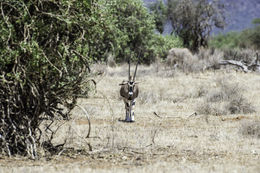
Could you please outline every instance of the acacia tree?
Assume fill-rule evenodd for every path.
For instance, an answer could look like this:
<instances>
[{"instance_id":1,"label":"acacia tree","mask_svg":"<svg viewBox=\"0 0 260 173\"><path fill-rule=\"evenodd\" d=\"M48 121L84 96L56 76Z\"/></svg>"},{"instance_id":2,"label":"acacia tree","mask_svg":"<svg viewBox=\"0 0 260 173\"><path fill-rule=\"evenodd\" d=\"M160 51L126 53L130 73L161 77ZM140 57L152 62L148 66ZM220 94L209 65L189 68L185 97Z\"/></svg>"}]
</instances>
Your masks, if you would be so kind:
<instances>
[{"instance_id":1,"label":"acacia tree","mask_svg":"<svg viewBox=\"0 0 260 173\"><path fill-rule=\"evenodd\" d=\"M181 0L183 1L175 0L168 0L168 16L172 24L173 29L173 33L177 35L182 38L184 46L196 52L200 46L208 47L208 38L213 27L223 28L225 24L224 9L224 5L218 1L214 0L215 1L201 0Z\"/></svg>"}]
</instances>

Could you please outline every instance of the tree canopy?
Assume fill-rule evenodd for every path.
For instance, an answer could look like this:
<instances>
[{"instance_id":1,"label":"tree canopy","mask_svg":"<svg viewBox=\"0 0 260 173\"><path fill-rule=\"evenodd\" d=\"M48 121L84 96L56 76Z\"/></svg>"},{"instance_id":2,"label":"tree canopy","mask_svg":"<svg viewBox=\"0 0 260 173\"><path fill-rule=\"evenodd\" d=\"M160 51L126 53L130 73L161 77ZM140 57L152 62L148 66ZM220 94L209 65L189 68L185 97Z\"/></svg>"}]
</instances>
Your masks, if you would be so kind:
<instances>
[{"instance_id":1,"label":"tree canopy","mask_svg":"<svg viewBox=\"0 0 260 173\"><path fill-rule=\"evenodd\" d=\"M213 27L223 28L225 24L224 5L218 1L198 0L185 0L181 1L177 0L168 0L168 16L171 22L173 29L173 33L177 35L182 38L184 46L194 51L197 51L199 47L204 46L204 47L208 46L208 38Z\"/></svg>"}]
</instances>

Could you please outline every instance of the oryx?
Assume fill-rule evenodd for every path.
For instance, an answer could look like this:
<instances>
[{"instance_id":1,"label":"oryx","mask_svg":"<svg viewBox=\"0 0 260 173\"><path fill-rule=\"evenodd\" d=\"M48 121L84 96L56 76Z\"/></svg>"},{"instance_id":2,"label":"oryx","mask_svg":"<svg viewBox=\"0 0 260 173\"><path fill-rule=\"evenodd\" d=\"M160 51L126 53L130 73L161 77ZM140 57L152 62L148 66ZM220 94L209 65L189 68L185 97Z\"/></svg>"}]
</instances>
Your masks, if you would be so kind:
<instances>
[{"instance_id":1,"label":"oryx","mask_svg":"<svg viewBox=\"0 0 260 173\"><path fill-rule=\"evenodd\" d=\"M137 83L135 80L138 64L137 62L135 69L133 78L130 74L130 60L127 62L129 63L128 76L128 81L122 80L124 81L120 84L119 84L121 87L120 91L120 95L121 95L125 104L126 114L125 121L128 122L134 122L134 113L135 99L138 97L139 91Z\"/></svg>"}]
</instances>

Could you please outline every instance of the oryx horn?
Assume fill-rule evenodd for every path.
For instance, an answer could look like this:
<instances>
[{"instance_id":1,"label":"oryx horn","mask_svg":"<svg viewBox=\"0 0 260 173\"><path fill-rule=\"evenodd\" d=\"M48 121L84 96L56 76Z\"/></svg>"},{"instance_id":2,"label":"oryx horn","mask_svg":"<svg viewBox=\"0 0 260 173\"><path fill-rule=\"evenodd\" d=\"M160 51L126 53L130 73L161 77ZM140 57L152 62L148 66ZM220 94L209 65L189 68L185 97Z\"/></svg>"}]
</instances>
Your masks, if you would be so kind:
<instances>
[{"instance_id":1,"label":"oryx horn","mask_svg":"<svg viewBox=\"0 0 260 173\"><path fill-rule=\"evenodd\" d=\"M133 81L135 81L136 74L138 65L139 63L139 59L136 65L134 74Z\"/></svg>"},{"instance_id":2,"label":"oryx horn","mask_svg":"<svg viewBox=\"0 0 260 173\"><path fill-rule=\"evenodd\" d=\"M128 61L129 67L128 72L128 76L129 82L131 80L130 77L130 62L131 56Z\"/></svg>"}]
</instances>

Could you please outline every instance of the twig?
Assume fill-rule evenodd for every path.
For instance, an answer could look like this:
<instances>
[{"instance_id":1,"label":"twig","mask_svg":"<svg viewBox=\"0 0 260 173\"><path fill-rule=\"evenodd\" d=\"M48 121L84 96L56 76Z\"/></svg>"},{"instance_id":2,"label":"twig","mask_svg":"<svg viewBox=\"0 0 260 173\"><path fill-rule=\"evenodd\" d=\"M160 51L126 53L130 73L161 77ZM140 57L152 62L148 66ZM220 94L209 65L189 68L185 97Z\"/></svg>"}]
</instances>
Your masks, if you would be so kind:
<instances>
[{"instance_id":1,"label":"twig","mask_svg":"<svg viewBox=\"0 0 260 173\"><path fill-rule=\"evenodd\" d=\"M112 122L111 129L113 134L114 132L114 122L115 124L114 112L111 105L109 100L108 99L105 95L105 93L104 95L101 91L100 93L107 102L109 106L110 111L112 118ZM114 134L112 137L112 149L114 146Z\"/></svg>"},{"instance_id":2,"label":"twig","mask_svg":"<svg viewBox=\"0 0 260 173\"><path fill-rule=\"evenodd\" d=\"M152 132L152 143L155 144L155 140L154 142L155 138L155 137L157 133L158 129L157 129L153 131Z\"/></svg>"},{"instance_id":3,"label":"twig","mask_svg":"<svg viewBox=\"0 0 260 173\"><path fill-rule=\"evenodd\" d=\"M195 112L190 115L188 115L190 116L188 117L197 116L197 112Z\"/></svg>"},{"instance_id":4,"label":"twig","mask_svg":"<svg viewBox=\"0 0 260 173\"><path fill-rule=\"evenodd\" d=\"M155 112L152 113L159 118L163 118L160 116Z\"/></svg>"},{"instance_id":5,"label":"twig","mask_svg":"<svg viewBox=\"0 0 260 173\"><path fill-rule=\"evenodd\" d=\"M89 128L88 133L86 137L87 138L89 138L91 130L91 124L89 116L87 112L82 106L78 105L75 106L78 106L82 111L83 109L83 111L85 114L88 120L88 122Z\"/></svg>"},{"instance_id":6,"label":"twig","mask_svg":"<svg viewBox=\"0 0 260 173\"><path fill-rule=\"evenodd\" d=\"M31 128L30 127L28 128L29 132L29 138L31 139L31 143L28 139L28 143L31 145L29 145L30 147L32 158L33 160L34 158L34 160L38 158L37 153L35 141L34 137L32 135ZM32 126L30 124L31 124L29 120L29 122L29 126Z\"/></svg>"},{"instance_id":7,"label":"twig","mask_svg":"<svg viewBox=\"0 0 260 173\"><path fill-rule=\"evenodd\" d=\"M86 64L87 64L87 68L89 72L91 71L89 67L90 67L89 63L86 57L85 57L76 51L74 49L72 52L78 56L82 59L83 59Z\"/></svg>"},{"instance_id":8,"label":"twig","mask_svg":"<svg viewBox=\"0 0 260 173\"><path fill-rule=\"evenodd\" d=\"M43 58L44 57L46 59L49 64L59 72L60 76L59 76L61 79L63 74L62 71L55 66L48 58L42 49Z\"/></svg>"},{"instance_id":9,"label":"twig","mask_svg":"<svg viewBox=\"0 0 260 173\"><path fill-rule=\"evenodd\" d=\"M2 2L0 7L1 9L1 13L5 23L6 23L7 26L9 26L9 24L6 19L3 9L3 7ZM6 42L8 45L8 43L11 38L12 34L11 29L12 28L8 27L9 31L9 35L7 40Z\"/></svg>"}]
</instances>

